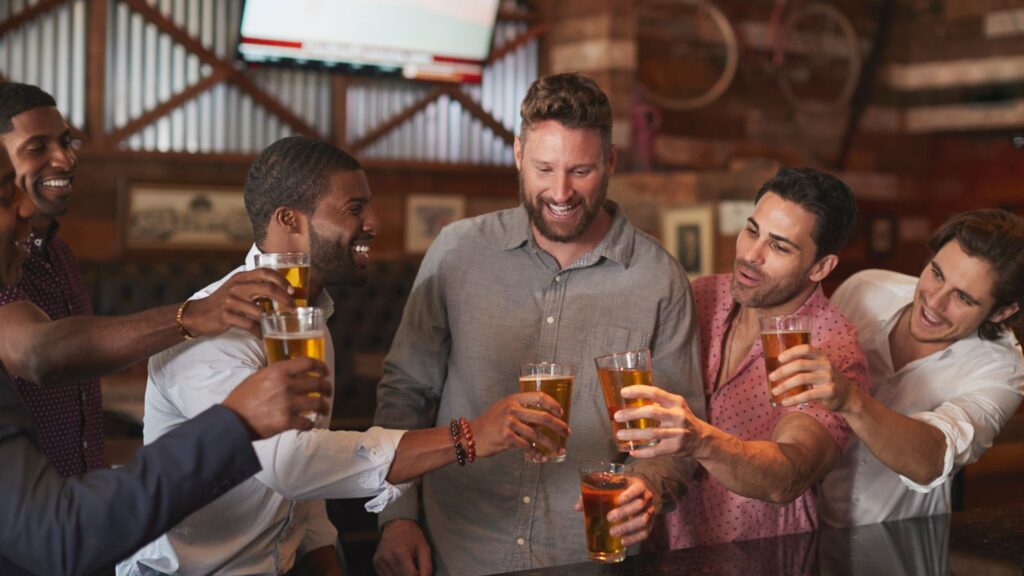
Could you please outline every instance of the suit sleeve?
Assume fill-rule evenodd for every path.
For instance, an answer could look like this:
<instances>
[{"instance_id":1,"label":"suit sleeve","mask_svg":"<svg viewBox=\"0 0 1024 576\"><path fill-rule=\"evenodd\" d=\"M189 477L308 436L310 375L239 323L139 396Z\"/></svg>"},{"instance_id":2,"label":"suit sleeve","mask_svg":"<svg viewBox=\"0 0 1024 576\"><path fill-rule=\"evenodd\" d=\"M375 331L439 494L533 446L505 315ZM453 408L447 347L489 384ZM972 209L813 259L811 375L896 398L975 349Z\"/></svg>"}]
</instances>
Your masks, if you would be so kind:
<instances>
[{"instance_id":1,"label":"suit sleeve","mask_svg":"<svg viewBox=\"0 0 1024 576\"><path fill-rule=\"evenodd\" d=\"M259 470L259 464L244 425L229 409L216 405L147 447L140 448L130 465L114 470L97 470L76 478L62 479L33 443L28 431L0 438L0 487L0 550L10 560L28 570L43 574L92 574L112 566L175 525L188 514L205 505Z\"/></svg>"}]
</instances>

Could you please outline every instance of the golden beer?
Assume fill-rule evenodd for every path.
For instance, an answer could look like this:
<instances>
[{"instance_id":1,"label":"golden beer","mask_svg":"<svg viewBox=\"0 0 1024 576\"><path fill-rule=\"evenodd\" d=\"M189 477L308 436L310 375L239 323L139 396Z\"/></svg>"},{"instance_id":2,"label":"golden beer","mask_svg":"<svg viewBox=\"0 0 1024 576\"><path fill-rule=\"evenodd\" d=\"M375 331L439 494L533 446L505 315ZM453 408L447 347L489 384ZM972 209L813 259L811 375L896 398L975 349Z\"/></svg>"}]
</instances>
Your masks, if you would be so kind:
<instances>
[{"instance_id":1,"label":"golden beer","mask_svg":"<svg viewBox=\"0 0 1024 576\"><path fill-rule=\"evenodd\" d=\"M624 559L626 547L622 543L620 537L613 537L610 533L610 529L617 524L607 521L607 514L617 506L617 499L627 488L628 482L621 464L602 464L604 465L580 469L581 491L584 510L585 529L587 550L590 559L608 563L620 562Z\"/></svg>"},{"instance_id":2,"label":"golden beer","mask_svg":"<svg viewBox=\"0 0 1024 576\"><path fill-rule=\"evenodd\" d=\"M263 337L267 353L268 363L302 357L314 358L321 361L325 361L324 350L324 334L320 331L304 333L290 333L268 334Z\"/></svg>"},{"instance_id":3,"label":"golden beer","mask_svg":"<svg viewBox=\"0 0 1024 576\"><path fill-rule=\"evenodd\" d=\"M652 404L648 399L634 399L624 400L621 395L621 389L628 386L639 385L652 385L651 370L600 368L598 373L605 402L612 428L619 450L624 452L657 444L657 440L642 441L621 441L617 439L617 432L621 429L642 429L658 427L657 421L649 418L642 418L621 422L614 420L614 413L621 409L628 408L634 408Z\"/></svg>"},{"instance_id":4,"label":"golden beer","mask_svg":"<svg viewBox=\"0 0 1024 576\"><path fill-rule=\"evenodd\" d=\"M308 288L309 266L294 266L283 268L272 268L284 276L285 278L294 289L293 295L296 307L303 307L308 306ZM274 301L266 298L259 298L258 301L263 311L268 313L274 311Z\"/></svg>"},{"instance_id":5,"label":"golden beer","mask_svg":"<svg viewBox=\"0 0 1024 576\"><path fill-rule=\"evenodd\" d=\"M562 420L568 422L571 407L573 375L566 375L534 374L536 375L520 376L520 392L531 392L536 391L548 394L559 404L563 411ZM559 448L564 448L566 441L565 437L546 427L542 427L540 431L545 436L554 441ZM549 457L549 461L559 462L564 461L564 456L549 450L541 445L534 446L545 456ZM534 410L543 411L542 408L529 407Z\"/></svg>"},{"instance_id":6,"label":"golden beer","mask_svg":"<svg viewBox=\"0 0 1024 576\"><path fill-rule=\"evenodd\" d=\"M299 307L293 311L264 313L260 318L268 364L301 357L306 357L325 362L326 319L323 310L319 308ZM315 414L310 413L305 416L315 421ZM320 397L320 393L309 393L310 397Z\"/></svg>"},{"instance_id":7,"label":"golden beer","mask_svg":"<svg viewBox=\"0 0 1024 576\"><path fill-rule=\"evenodd\" d=\"M765 361L766 377L781 366L778 356L787 349L803 344L809 344L811 340L812 317L807 315L787 315L783 316L767 316L759 318L760 329L762 340L763 356ZM789 390L778 396L772 394L771 389L776 386L781 385L783 381L773 383L768 379L768 392L770 405L776 407L780 405L782 400L809 390L809 386L800 386Z\"/></svg>"},{"instance_id":8,"label":"golden beer","mask_svg":"<svg viewBox=\"0 0 1024 576\"><path fill-rule=\"evenodd\" d=\"M282 275L294 289L293 295L296 307L303 307L308 306L308 292L310 261L310 255L303 253L265 253L255 255L255 262L257 267L273 269ZM265 313L273 312L275 308L273 300L260 297L257 301Z\"/></svg>"},{"instance_id":9,"label":"golden beer","mask_svg":"<svg viewBox=\"0 0 1024 576\"><path fill-rule=\"evenodd\" d=\"M810 343L810 332L786 331L788 332L761 332L764 358L766 366L766 375L770 374L781 366L778 357L784 350L798 345ZM782 400L801 393L811 388L806 385L796 387L786 391L779 395L772 394L771 389L776 386L781 385L784 381L774 382L768 381L770 405L774 407L779 406Z\"/></svg>"}]
</instances>

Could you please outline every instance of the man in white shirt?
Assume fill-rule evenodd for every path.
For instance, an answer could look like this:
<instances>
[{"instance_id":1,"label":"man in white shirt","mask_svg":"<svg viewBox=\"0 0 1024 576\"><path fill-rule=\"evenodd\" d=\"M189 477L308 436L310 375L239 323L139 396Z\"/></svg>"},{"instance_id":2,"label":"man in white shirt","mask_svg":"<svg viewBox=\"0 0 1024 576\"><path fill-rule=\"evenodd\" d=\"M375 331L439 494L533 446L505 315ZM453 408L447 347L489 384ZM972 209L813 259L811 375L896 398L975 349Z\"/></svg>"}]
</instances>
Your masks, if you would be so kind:
<instances>
[{"instance_id":1,"label":"man in white shirt","mask_svg":"<svg viewBox=\"0 0 1024 576\"><path fill-rule=\"evenodd\" d=\"M958 469L979 459L1007 420L1017 410L1024 392L1024 363L1011 327L1019 321L1024 300L1024 221L1004 210L977 210L954 216L935 233L929 245L934 255L918 279L888 271L870 270L855 274L837 290L832 300L858 328L858 337L868 359L874 398L838 377L833 385L819 386L792 399L793 403L817 400L843 415L860 439L848 447L840 463L825 480L819 500L820 515L829 526L857 525L950 512L950 479ZM796 378L786 383L786 389L802 383ZM788 376L780 370L778 380Z\"/></svg>"},{"instance_id":2,"label":"man in white shirt","mask_svg":"<svg viewBox=\"0 0 1024 576\"><path fill-rule=\"evenodd\" d=\"M326 515L323 498L373 497L366 509L377 512L399 495L416 476L457 461L465 465L467 450L483 458L514 446L528 449L530 442L539 442L557 451L557 447L533 429L540 425L568 435L568 427L552 414L561 411L553 399L537 392L507 396L467 423L472 437L458 426L408 432L373 427L365 433L326 431L329 414L315 429L301 434L292 432L253 443L263 471L198 512L118 566L118 574L281 574L301 562L311 573L341 574L334 548L337 534ZM245 201L256 239L242 267L193 296L199 298L214 290L233 275L254 267L254 257L262 252L303 252L311 254L308 302L325 310L327 317L333 312L333 301L323 288L328 285L359 285L365 282L369 251L379 225L370 205L371 197L365 174L355 159L331 144L302 137L288 137L269 146L251 166L245 184ZM233 329L216 338L188 342L150 358L143 437L147 445L224 397L240 382L267 364L261 340L247 331ZM333 344L328 333L325 345L328 378L333 386ZM551 413L526 408L536 402ZM459 448L454 445L453 437L463 438Z\"/></svg>"}]
</instances>

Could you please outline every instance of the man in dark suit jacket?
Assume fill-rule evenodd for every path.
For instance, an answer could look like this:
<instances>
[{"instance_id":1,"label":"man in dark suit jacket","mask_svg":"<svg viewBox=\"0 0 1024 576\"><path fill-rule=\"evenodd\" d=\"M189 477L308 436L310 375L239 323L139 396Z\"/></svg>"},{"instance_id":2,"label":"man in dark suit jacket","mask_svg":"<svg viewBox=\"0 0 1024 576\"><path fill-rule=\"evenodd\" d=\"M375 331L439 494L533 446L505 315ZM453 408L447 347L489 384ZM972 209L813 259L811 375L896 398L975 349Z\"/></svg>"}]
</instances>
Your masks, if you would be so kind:
<instances>
[{"instance_id":1,"label":"man in dark suit jacket","mask_svg":"<svg viewBox=\"0 0 1024 576\"><path fill-rule=\"evenodd\" d=\"M308 393L330 394L326 365L314 360L303 358L273 364L248 378L224 400L138 452L132 464L116 470L98 470L70 479L62 479L38 448L34 424L5 367L0 362L0 574L94 574L124 557L261 469L250 442L294 428L309 429L313 424L302 415L310 410L327 413L327 398L309 398ZM183 325L180 312L168 322L165 310L134 324L107 319L49 321L25 306L23 317L6 317L0 324L1 349L16 344L43 353L25 366L56 375L97 364L117 366L156 342L179 339L250 322L251 292L261 288L238 283L220 301L235 314L212 311L208 317L200 312L211 307L212 296L193 310L190 321ZM26 251L20 248L27 237L27 224L36 208L14 184L14 171L5 149L0 146L0 290L17 286ZM148 342L118 349L110 343L134 339ZM138 338L142 329L153 331L144 338Z\"/></svg>"}]
</instances>

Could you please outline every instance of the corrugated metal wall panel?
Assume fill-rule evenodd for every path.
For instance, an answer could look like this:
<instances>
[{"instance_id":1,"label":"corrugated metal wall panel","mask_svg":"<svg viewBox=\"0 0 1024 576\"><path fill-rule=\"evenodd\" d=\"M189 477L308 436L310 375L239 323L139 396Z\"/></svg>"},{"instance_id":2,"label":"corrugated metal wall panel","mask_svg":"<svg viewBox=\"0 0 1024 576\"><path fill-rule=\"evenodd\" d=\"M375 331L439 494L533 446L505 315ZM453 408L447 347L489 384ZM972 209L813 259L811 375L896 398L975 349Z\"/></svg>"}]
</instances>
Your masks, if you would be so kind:
<instances>
[{"instance_id":1,"label":"corrugated metal wall panel","mask_svg":"<svg viewBox=\"0 0 1024 576\"><path fill-rule=\"evenodd\" d=\"M80 127L84 125L85 96L84 75L85 30L86 24L85 0L74 0L42 15L0 37L0 71L10 80L38 85L54 96L59 108L64 111L69 122ZM37 4L41 0L9 0L0 2L0 20L13 16Z\"/></svg>"},{"instance_id":2,"label":"corrugated metal wall panel","mask_svg":"<svg viewBox=\"0 0 1024 576\"><path fill-rule=\"evenodd\" d=\"M108 11L104 127L108 132L121 128L212 73L212 68L119 0L110 0ZM121 147L132 150L187 152L255 152L295 130L232 85L221 83L125 139ZM76 126L85 126L85 75L87 0L73 0L0 38L0 72L12 80L35 83L53 94L66 117ZM362 152L366 158L477 164L511 164L511 147L446 94ZM254 83L327 139L332 129L332 85L329 73L317 70L264 67L249 71ZM517 105L537 73L537 42L533 41L486 67L482 85L464 85L460 88L511 131L517 131ZM429 85L394 79L353 78L348 84L346 122L348 142L357 141L420 98L430 89ZM242 0L146 0L223 60L233 60ZM499 48L529 28L523 22L501 22L495 31L495 46ZM0 0L0 20L35 4L40 0Z\"/></svg>"}]
</instances>

